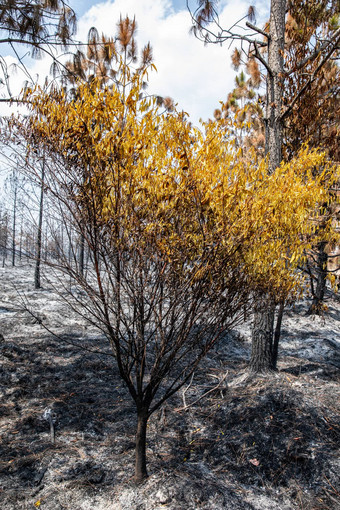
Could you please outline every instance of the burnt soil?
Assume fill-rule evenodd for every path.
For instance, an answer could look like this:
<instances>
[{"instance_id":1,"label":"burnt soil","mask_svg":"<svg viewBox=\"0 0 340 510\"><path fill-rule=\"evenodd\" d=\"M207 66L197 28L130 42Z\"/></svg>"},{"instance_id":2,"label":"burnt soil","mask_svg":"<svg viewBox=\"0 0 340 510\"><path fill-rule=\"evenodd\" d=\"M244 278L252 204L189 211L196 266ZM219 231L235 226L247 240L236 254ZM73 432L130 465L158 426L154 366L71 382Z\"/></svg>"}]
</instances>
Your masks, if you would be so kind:
<instances>
[{"instance_id":1,"label":"burnt soil","mask_svg":"<svg viewBox=\"0 0 340 510\"><path fill-rule=\"evenodd\" d=\"M249 376L246 371L249 343L243 334L232 333L211 352L185 389L172 399L150 418L148 429L148 480L138 488L133 485L134 439L136 420L133 402L119 377L114 359L110 356L104 337L92 330L83 328L71 314L66 313L65 304L53 304L55 317L50 319L51 311L45 311L43 319L58 331L58 338L53 336L11 299L1 303L2 309L0 352L0 387L2 395L0 406L0 509L95 509L153 510L160 509L285 509L324 510L340 508L339 463L339 378L338 351L317 361L281 353L279 373L266 376ZM30 292L32 298L51 300L52 289ZM50 422L44 416L49 409L56 434L53 442ZM95 350L100 347L102 354L85 351L79 345ZM219 388L213 389L226 373L226 378ZM330 312L338 314L336 303Z\"/></svg>"}]
</instances>

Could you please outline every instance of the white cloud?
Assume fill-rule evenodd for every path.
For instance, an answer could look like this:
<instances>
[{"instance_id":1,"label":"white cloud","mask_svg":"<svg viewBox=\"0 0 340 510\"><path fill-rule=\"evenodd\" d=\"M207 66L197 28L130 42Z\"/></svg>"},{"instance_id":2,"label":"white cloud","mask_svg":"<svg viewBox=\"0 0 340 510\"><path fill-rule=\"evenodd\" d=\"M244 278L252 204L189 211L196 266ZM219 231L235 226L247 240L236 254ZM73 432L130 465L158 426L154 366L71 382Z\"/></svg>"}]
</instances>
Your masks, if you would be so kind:
<instances>
[{"instance_id":1,"label":"white cloud","mask_svg":"<svg viewBox=\"0 0 340 510\"><path fill-rule=\"evenodd\" d=\"M235 73L230 68L230 51L227 46L211 45L206 46L189 33L191 25L190 16L184 5L183 11L175 12L169 0L116 0L94 6L79 20L79 35L82 40L86 39L87 31L93 26L106 35L114 35L120 15L131 17L135 16L138 26L137 40L140 50L149 40L153 48L154 58L158 73L150 73L150 80L149 91L153 93L172 97L178 103L178 107L188 112L196 125L200 116L205 120L212 115L214 110L233 87ZM247 3L243 1L231 0L224 7L220 17L221 24L228 27L244 15L247 10Z\"/></svg>"},{"instance_id":2,"label":"white cloud","mask_svg":"<svg viewBox=\"0 0 340 510\"><path fill-rule=\"evenodd\" d=\"M120 15L131 17L135 16L138 26L137 40L140 50L149 40L154 50L154 59L158 72L150 73L149 92L172 97L178 104L178 108L188 112L193 123L197 124L200 117L205 120L212 116L214 110L219 104L219 100L225 99L228 92L233 88L235 73L230 66L230 50L227 45L205 45L189 33L191 23L190 16L183 1L183 10L175 12L170 0L116 0L95 5L79 20L77 38L85 41L89 29L93 26L107 35L114 35ZM230 0L224 6L220 16L221 25L227 28L246 13L248 3L243 0ZM30 68L33 75L39 74L41 81L48 75L51 62L47 59L31 62ZM0 114L4 113L1 107Z\"/></svg>"}]
</instances>

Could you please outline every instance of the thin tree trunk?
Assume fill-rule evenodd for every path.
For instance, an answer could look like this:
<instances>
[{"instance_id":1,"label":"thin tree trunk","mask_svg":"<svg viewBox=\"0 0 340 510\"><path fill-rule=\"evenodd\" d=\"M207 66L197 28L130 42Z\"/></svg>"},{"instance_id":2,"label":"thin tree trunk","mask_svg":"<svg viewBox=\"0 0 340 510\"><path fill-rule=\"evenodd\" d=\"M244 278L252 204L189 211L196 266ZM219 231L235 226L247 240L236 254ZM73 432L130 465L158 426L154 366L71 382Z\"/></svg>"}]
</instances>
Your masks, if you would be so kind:
<instances>
[{"instance_id":1,"label":"thin tree trunk","mask_svg":"<svg viewBox=\"0 0 340 510\"><path fill-rule=\"evenodd\" d=\"M69 243L68 246L68 262L71 268L72 266L72 228L70 227L68 238Z\"/></svg>"},{"instance_id":2,"label":"thin tree trunk","mask_svg":"<svg viewBox=\"0 0 340 510\"><path fill-rule=\"evenodd\" d=\"M273 347L272 352L272 361L274 370L277 370L278 349L281 332L281 328L283 315L284 314L285 302L281 301L279 305L278 313L274 335Z\"/></svg>"},{"instance_id":3,"label":"thin tree trunk","mask_svg":"<svg viewBox=\"0 0 340 510\"><path fill-rule=\"evenodd\" d=\"M84 232L85 230L85 226L84 215L82 215L81 222L80 243L79 264L79 268L81 277L83 278L84 276L84 270L85 240L85 236ZM90 173L90 169L89 166L88 166L83 176L82 185L84 186L86 179L86 173Z\"/></svg>"},{"instance_id":4,"label":"thin tree trunk","mask_svg":"<svg viewBox=\"0 0 340 510\"><path fill-rule=\"evenodd\" d=\"M41 262L42 240L42 231L43 209L44 192L45 164L43 160L41 179L40 201L39 212L39 217L37 237L36 254L36 262L35 271L34 284L36 290L41 288L40 268Z\"/></svg>"},{"instance_id":5,"label":"thin tree trunk","mask_svg":"<svg viewBox=\"0 0 340 510\"><path fill-rule=\"evenodd\" d=\"M8 234L9 230L8 225L8 216L6 216L5 225L4 245L3 250L3 259L2 266L4 269L7 256L7 252Z\"/></svg>"},{"instance_id":6,"label":"thin tree trunk","mask_svg":"<svg viewBox=\"0 0 340 510\"><path fill-rule=\"evenodd\" d=\"M3 254L2 265L3 269L5 267L5 263L7 256L7 234L5 234L4 239ZM7 224L6 227L7 229Z\"/></svg>"},{"instance_id":7,"label":"thin tree trunk","mask_svg":"<svg viewBox=\"0 0 340 510\"><path fill-rule=\"evenodd\" d=\"M13 214L13 223L12 232L13 236L12 241L12 265L14 268L15 264L16 246L15 240L16 232L16 217L17 197L17 189L15 186L14 195Z\"/></svg>"},{"instance_id":8,"label":"thin tree trunk","mask_svg":"<svg viewBox=\"0 0 340 510\"><path fill-rule=\"evenodd\" d=\"M48 254L48 233L47 224L45 227L45 242L44 247L45 245L44 254L44 259L45 263L47 262Z\"/></svg>"},{"instance_id":9,"label":"thin tree trunk","mask_svg":"<svg viewBox=\"0 0 340 510\"><path fill-rule=\"evenodd\" d=\"M23 216L21 215L20 231L19 246L19 256L20 262L22 259L22 247L23 229Z\"/></svg>"},{"instance_id":10,"label":"thin tree trunk","mask_svg":"<svg viewBox=\"0 0 340 510\"><path fill-rule=\"evenodd\" d=\"M146 433L147 429L148 413L146 409L139 409L137 415L137 425L136 440L135 463L135 483L141 483L148 475L146 465Z\"/></svg>"},{"instance_id":11,"label":"thin tree trunk","mask_svg":"<svg viewBox=\"0 0 340 510\"><path fill-rule=\"evenodd\" d=\"M269 164L268 171L271 175L281 163L282 143L282 119L281 121L282 96L283 58L285 30L285 22L286 0L271 0L270 26L268 44L268 63L267 80L266 103L266 152L269 157ZM250 366L250 371L261 372L270 371L274 369L273 350L273 328L275 312L275 308L274 303L270 303L270 297L262 299L255 307L254 320L252 332L252 352Z\"/></svg>"},{"instance_id":12,"label":"thin tree trunk","mask_svg":"<svg viewBox=\"0 0 340 510\"><path fill-rule=\"evenodd\" d=\"M79 263L80 274L82 278L84 275L84 261L85 243L85 237L83 232L81 232L80 243Z\"/></svg>"}]
</instances>

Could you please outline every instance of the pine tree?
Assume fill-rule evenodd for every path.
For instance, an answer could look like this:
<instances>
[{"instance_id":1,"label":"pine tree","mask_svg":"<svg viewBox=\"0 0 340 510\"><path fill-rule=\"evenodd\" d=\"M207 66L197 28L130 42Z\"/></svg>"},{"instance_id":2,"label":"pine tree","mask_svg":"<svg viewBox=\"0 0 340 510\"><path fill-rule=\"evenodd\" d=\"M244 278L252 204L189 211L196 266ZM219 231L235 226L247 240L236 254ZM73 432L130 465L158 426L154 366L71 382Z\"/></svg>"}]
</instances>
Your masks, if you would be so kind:
<instances>
[{"instance_id":1,"label":"pine tree","mask_svg":"<svg viewBox=\"0 0 340 510\"><path fill-rule=\"evenodd\" d=\"M297 2L286 2L286 0L270 0L270 20L263 29L257 27L252 23L255 19L255 11L253 7L249 7L247 26L251 32L247 34L236 32L237 23L230 29L221 29L218 23L217 1L213 0L198 1L198 8L191 13L194 34L206 43L222 43L226 41L241 41L241 48L233 57L236 64L240 61L242 54L246 55L247 62L256 60L265 73L266 95L264 103L265 149L269 159L268 173L272 174L281 163L284 137L284 126L307 92L313 85L326 65L336 54L340 39L340 30L337 23L336 12L336 2L306 2L302 0ZM277 347L274 343L275 295L261 295L256 298L252 340L252 354L249 368L255 372L268 371L276 368ZM286 19L287 9L301 16L295 36L299 34L305 48L292 59L287 58L285 45ZM325 6L332 17L328 23L328 30L323 33L318 22ZM295 85L295 93L284 105L284 93L287 82ZM284 299L280 304L278 319L278 326L281 322L284 305ZM212 29L214 22L219 28L217 32ZM276 344L279 336L279 326L276 330ZM306 73L311 67L314 71ZM308 20L312 15L312 23ZM308 4L307 13L304 9ZM248 50L243 50L245 44Z\"/></svg>"},{"instance_id":2,"label":"pine tree","mask_svg":"<svg viewBox=\"0 0 340 510\"><path fill-rule=\"evenodd\" d=\"M62 0L2 0L0 7L0 29L4 36L0 39L0 43L19 44L26 44L32 47L33 55L38 56L43 46L51 44L61 44L65 49L76 29L76 19L74 11Z\"/></svg>"},{"instance_id":3,"label":"pine tree","mask_svg":"<svg viewBox=\"0 0 340 510\"><path fill-rule=\"evenodd\" d=\"M76 29L76 16L74 11L62 0L3 0L0 5L0 33L1 35L0 44L9 45L14 52L18 59L18 65L29 75L24 63L21 58L18 51L18 46L24 45L29 47L31 57L38 58L47 53L56 62L56 57L53 51L53 47L57 46L64 50L68 45ZM0 66L2 74L1 80L7 87L10 98L2 98L1 101L6 101L13 100L10 93L9 84L9 71L5 60L0 52Z\"/></svg>"}]
</instances>

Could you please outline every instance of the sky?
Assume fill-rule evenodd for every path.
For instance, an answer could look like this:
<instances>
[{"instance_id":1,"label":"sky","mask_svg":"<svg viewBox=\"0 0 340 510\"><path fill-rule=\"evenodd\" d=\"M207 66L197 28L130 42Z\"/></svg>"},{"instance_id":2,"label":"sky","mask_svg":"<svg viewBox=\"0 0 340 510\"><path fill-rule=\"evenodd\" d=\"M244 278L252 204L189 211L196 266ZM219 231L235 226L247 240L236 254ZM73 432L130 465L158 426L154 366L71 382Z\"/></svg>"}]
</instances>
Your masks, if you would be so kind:
<instances>
[{"instance_id":1,"label":"sky","mask_svg":"<svg viewBox=\"0 0 340 510\"><path fill-rule=\"evenodd\" d=\"M172 97L178 108L187 112L193 124L198 125L200 117L204 120L212 118L214 110L219 107L219 102L225 100L234 85L235 71L231 68L230 57L232 49L227 45L205 45L190 34L191 20L186 5L186 0L110 0L106 2L99 2L95 0L71 0L70 4L77 14L78 20L77 40L86 41L88 30L94 25L100 33L113 36L120 16L135 17L138 25L137 40L139 51L149 41L153 48L154 62L158 70L149 74L149 93ZM240 0L219 0L220 23L224 27L229 27L246 14L250 1ZM33 61L27 58L26 63L33 77L39 77L42 81L49 72L50 62L46 59ZM22 77L19 71L12 82L12 93L16 93L21 89ZM268 2L264 0L257 0L258 16L262 19ZM9 112L8 106L0 103L0 116ZM6 56L8 62L14 61L14 56ZM190 0L193 8L197 0Z\"/></svg>"}]
</instances>

